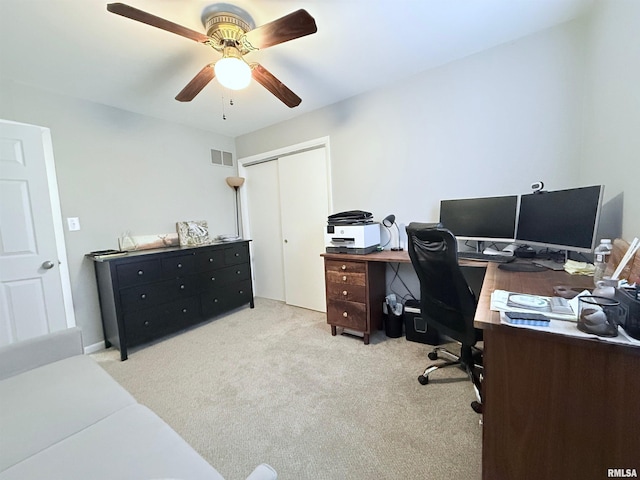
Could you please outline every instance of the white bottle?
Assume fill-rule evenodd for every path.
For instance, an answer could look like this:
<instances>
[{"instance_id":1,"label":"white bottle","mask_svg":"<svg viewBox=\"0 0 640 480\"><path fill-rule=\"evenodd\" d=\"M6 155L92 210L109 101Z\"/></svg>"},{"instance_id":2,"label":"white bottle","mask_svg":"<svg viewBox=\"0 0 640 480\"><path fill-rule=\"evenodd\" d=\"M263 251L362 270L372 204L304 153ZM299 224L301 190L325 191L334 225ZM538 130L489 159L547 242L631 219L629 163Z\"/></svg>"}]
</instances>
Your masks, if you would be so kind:
<instances>
[{"instance_id":1,"label":"white bottle","mask_svg":"<svg viewBox=\"0 0 640 480\"><path fill-rule=\"evenodd\" d=\"M597 287L598 282L602 280L604 276L607 263L610 254L612 250L612 244L610 239L601 239L600 244L595 248L594 253L594 264L595 268L594 275L594 283Z\"/></svg>"}]
</instances>

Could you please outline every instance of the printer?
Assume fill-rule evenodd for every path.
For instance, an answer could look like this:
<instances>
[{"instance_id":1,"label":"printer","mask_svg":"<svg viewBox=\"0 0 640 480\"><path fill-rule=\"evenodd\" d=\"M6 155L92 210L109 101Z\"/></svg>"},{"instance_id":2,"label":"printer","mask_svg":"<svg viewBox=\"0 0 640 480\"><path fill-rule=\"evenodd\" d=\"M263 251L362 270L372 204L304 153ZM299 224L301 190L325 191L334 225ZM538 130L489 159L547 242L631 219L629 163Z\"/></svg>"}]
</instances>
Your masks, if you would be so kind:
<instances>
[{"instance_id":1,"label":"printer","mask_svg":"<svg viewBox=\"0 0 640 480\"><path fill-rule=\"evenodd\" d=\"M367 254L376 251L380 244L380 223L368 223L366 224L340 225L327 225L325 232L325 244L327 253L338 253Z\"/></svg>"}]
</instances>

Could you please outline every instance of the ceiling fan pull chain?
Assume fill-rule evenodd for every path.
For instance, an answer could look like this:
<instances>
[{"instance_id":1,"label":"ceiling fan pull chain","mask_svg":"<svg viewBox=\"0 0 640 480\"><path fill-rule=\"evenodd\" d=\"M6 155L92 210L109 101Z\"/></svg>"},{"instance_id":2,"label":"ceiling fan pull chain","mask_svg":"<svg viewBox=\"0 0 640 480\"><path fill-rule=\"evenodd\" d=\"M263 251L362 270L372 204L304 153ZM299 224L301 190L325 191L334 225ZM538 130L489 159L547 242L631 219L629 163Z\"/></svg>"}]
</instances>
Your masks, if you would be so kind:
<instances>
[{"instance_id":1,"label":"ceiling fan pull chain","mask_svg":"<svg viewBox=\"0 0 640 480\"><path fill-rule=\"evenodd\" d=\"M224 95L224 91L221 96L222 112L222 119L225 120L226 120L225 109L225 104Z\"/></svg>"}]
</instances>

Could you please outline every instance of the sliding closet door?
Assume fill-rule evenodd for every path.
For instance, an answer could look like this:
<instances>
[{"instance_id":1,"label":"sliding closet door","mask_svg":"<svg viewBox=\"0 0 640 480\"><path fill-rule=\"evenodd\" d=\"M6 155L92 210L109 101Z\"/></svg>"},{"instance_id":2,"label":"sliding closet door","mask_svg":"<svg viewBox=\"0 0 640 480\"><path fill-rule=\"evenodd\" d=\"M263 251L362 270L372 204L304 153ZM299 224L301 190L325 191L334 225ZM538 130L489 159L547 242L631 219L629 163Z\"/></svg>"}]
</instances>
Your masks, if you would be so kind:
<instances>
[{"instance_id":1,"label":"sliding closet door","mask_svg":"<svg viewBox=\"0 0 640 480\"><path fill-rule=\"evenodd\" d=\"M284 271L281 230L279 181L277 160L253 165L247 168L245 189L248 206L248 213L250 228L255 294L259 297L285 301L284 277Z\"/></svg>"},{"instance_id":2,"label":"sliding closet door","mask_svg":"<svg viewBox=\"0 0 640 480\"><path fill-rule=\"evenodd\" d=\"M280 199L285 276L286 303L320 311L326 311L323 260L320 255L324 250L324 233L329 207L328 185L325 147L279 158Z\"/></svg>"},{"instance_id":3,"label":"sliding closet door","mask_svg":"<svg viewBox=\"0 0 640 480\"><path fill-rule=\"evenodd\" d=\"M248 231L252 241L255 296L285 301L288 304L320 311L326 311L323 262L320 255L324 250L324 230L329 212L329 188L326 152L324 146L300 153L291 154L272 160L246 166L246 194L249 225Z\"/></svg>"}]
</instances>

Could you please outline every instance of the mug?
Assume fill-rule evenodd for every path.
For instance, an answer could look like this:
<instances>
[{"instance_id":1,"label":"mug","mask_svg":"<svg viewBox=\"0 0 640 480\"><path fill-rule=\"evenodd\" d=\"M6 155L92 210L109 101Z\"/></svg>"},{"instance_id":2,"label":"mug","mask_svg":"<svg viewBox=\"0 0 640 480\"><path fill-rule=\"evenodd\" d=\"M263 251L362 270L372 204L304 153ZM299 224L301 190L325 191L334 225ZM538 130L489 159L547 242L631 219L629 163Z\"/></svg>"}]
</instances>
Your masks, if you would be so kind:
<instances>
[{"instance_id":1,"label":"mug","mask_svg":"<svg viewBox=\"0 0 640 480\"><path fill-rule=\"evenodd\" d=\"M598 296L584 296L579 297L578 320L578 329L585 333L592 334L604 337L614 337L618 335L618 324L623 319L624 312L619 301L610 298Z\"/></svg>"},{"instance_id":2,"label":"mug","mask_svg":"<svg viewBox=\"0 0 640 480\"><path fill-rule=\"evenodd\" d=\"M615 291L618 286L618 280L612 279L609 277L605 277L601 280L596 282L596 287L593 291L592 295L613 298L615 297Z\"/></svg>"}]
</instances>

